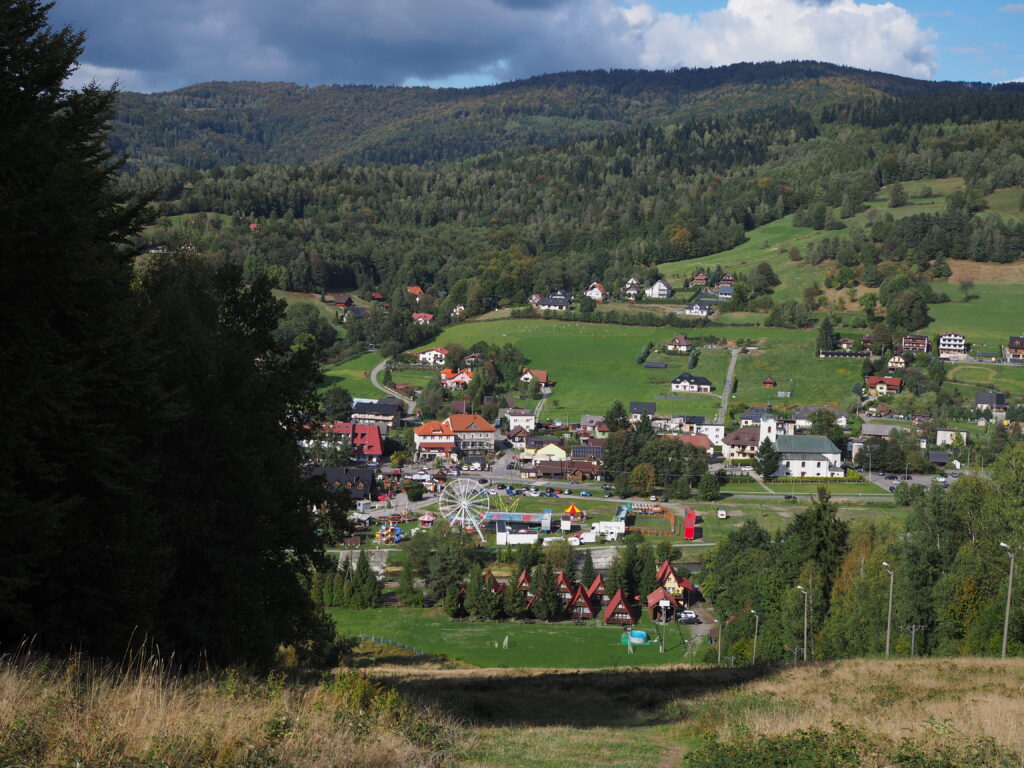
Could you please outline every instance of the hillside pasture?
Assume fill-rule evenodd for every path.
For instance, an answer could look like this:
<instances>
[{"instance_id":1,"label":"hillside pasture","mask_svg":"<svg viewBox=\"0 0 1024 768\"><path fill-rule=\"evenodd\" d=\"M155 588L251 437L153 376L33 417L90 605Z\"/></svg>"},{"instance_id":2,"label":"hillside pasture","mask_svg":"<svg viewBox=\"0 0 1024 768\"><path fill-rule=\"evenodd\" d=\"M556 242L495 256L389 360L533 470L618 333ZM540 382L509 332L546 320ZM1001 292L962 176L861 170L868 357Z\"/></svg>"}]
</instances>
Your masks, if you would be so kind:
<instances>
[{"instance_id":1,"label":"hillside pasture","mask_svg":"<svg viewBox=\"0 0 1024 768\"><path fill-rule=\"evenodd\" d=\"M437 340L438 345L460 344L467 347L480 340L495 344L514 343L525 353L532 368L547 370L555 384L552 395L544 406L543 415L548 418L575 420L585 413L603 414L617 398L627 404L632 400L655 400L658 395L670 395L670 382L680 373L687 370L685 357L652 357L670 362L666 369L649 369L637 364L636 359L648 342L661 345L677 333L677 329L516 319L487 322L467 322L446 329ZM720 396L727 364L724 353L705 353L694 373L711 379ZM692 415L712 415L718 404L718 397L685 395L693 400L673 400L670 412ZM693 329L686 334L699 338L701 334L721 335L718 329Z\"/></svg>"},{"instance_id":2,"label":"hillside pasture","mask_svg":"<svg viewBox=\"0 0 1024 768\"><path fill-rule=\"evenodd\" d=\"M378 398L385 394L373 386L370 377L370 372L382 359L379 353L371 352L342 362L327 366L323 370L323 389L338 385L346 388L353 397Z\"/></svg>"},{"instance_id":3,"label":"hillside pasture","mask_svg":"<svg viewBox=\"0 0 1024 768\"><path fill-rule=\"evenodd\" d=\"M962 301L962 294L955 283L946 289L947 294L954 300L946 303L929 305L928 312L935 319L923 332L931 336L947 332L958 332L966 335L968 343L977 344L1007 345L1009 336L1024 333L1024 263L1008 265L976 265L985 269L969 269L973 262L955 262L954 275L960 274L966 280L971 273L993 278L992 282L977 282L970 292L972 297L969 302Z\"/></svg>"}]
</instances>

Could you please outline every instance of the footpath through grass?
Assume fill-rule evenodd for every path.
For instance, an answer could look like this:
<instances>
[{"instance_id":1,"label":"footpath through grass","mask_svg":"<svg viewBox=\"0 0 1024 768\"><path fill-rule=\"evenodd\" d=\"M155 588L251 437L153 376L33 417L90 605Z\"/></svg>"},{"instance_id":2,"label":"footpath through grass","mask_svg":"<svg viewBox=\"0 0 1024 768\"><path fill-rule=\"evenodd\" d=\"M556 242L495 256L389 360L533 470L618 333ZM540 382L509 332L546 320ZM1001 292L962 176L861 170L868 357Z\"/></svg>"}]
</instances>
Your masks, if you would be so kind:
<instances>
[{"instance_id":1,"label":"footpath through grass","mask_svg":"<svg viewBox=\"0 0 1024 768\"><path fill-rule=\"evenodd\" d=\"M590 669L661 665L680 662L686 649L683 638L688 636L688 628L676 624L665 627L665 653L659 653L659 645L635 646L632 653L621 644L622 628L598 626L594 621L578 627L570 621L527 624L520 622L476 622L451 620L437 608L423 609L387 607L367 610L329 609L342 635L366 635L404 643L437 656L444 656L477 667L565 669L569 668ZM658 629L645 615L638 626L653 635ZM508 648L503 647L508 637Z\"/></svg>"}]
</instances>

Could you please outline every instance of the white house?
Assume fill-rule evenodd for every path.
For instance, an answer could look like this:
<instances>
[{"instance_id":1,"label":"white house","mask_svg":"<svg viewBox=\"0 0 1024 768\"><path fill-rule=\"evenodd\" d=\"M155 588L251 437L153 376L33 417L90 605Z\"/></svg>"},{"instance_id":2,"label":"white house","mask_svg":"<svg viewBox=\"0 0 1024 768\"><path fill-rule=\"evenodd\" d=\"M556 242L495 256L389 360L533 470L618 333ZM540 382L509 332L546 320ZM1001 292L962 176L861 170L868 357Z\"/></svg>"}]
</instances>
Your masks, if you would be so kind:
<instances>
[{"instance_id":1,"label":"white house","mask_svg":"<svg viewBox=\"0 0 1024 768\"><path fill-rule=\"evenodd\" d=\"M674 378L671 384L671 391L676 392L701 393L710 393L712 388L712 383L707 378L693 375L687 372L685 372Z\"/></svg>"},{"instance_id":2,"label":"white house","mask_svg":"<svg viewBox=\"0 0 1024 768\"><path fill-rule=\"evenodd\" d=\"M439 375L441 386L449 390L466 389L473 378L473 373L468 369L453 370L446 368L441 370Z\"/></svg>"},{"instance_id":3,"label":"white house","mask_svg":"<svg viewBox=\"0 0 1024 768\"><path fill-rule=\"evenodd\" d=\"M444 348L437 347L418 353L418 359L420 363L436 366L443 365L445 362L450 351Z\"/></svg>"},{"instance_id":4,"label":"white house","mask_svg":"<svg viewBox=\"0 0 1024 768\"><path fill-rule=\"evenodd\" d=\"M567 297L552 294L541 299L537 306L541 311L567 311L570 307L571 302Z\"/></svg>"},{"instance_id":5,"label":"white house","mask_svg":"<svg viewBox=\"0 0 1024 768\"><path fill-rule=\"evenodd\" d=\"M676 352L686 354L690 352L694 346L694 342L690 340L684 335L681 334L674 337L666 343L666 350L670 352Z\"/></svg>"},{"instance_id":6,"label":"white house","mask_svg":"<svg viewBox=\"0 0 1024 768\"><path fill-rule=\"evenodd\" d=\"M810 477L842 477L841 452L827 437L816 435L799 435L795 436L781 435L775 441L775 446L780 455L780 464L775 476Z\"/></svg>"},{"instance_id":7,"label":"white house","mask_svg":"<svg viewBox=\"0 0 1024 768\"><path fill-rule=\"evenodd\" d=\"M940 428L936 430L936 445L940 446L949 445L967 445L968 441L968 432L965 430L958 430L952 429Z\"/></svg>"},{"instance_id":8,"label":"white house","mask_svg":"<svg viewBox=\"0 0 1024 768\"><path fill-rule=\"evenodd\" d=\"M508 422L508 426L509 432L513 431L518 427L530 432L534 431L536 427L536 418L533 411L523 408L509 408L505 410L505 416Z\"/></svg>"},{"instance_id":9,"label":"white house","mask_svg":"<svg viewBox=\"0 0 1024 768\"><path fill-rule=\"evenodd\" d=\"M431 325L434 319L434 315L430 313L412 313L411 317L414 322L419 325Z\"/></svg>"},{"instance_id":10,"label":"white house","mask_svg":"<svg viewBox=\"0 0 1024 768\"><path fill-rule=\"evenodd\" d=\"M797 409L793 415L797 429L810 429L812 425L811 419L815 413L821 410L825 410L831 412L835 417L835 423L845 429L848 425L848 414L828 406L804 406Z\"/></svg>"},{"instance_id":11,"label":"white house","mask_svg":"<svg viewBox=\"0 0 1024 768\"><path fill-rule=\"evenodd\" d=\"M702 434L707 436L713 445L721 447L725 436L725 429L724 424L704 423L696 425L694 432L697 434Z\"/></svg>"},{"instance_id":12,"label":"white house","mask_svg":"<svg viewBox=\"0 0 1024 768\"><path fill-rule=\"evenodd\" d=\"M712 303L704 300L698 300L698 301L685 305L684 314L688 316L703 317L709 317L714 311L714 307Z\"/></svg>"},{"instance_id":13,"label":"white house","mask_svg":"<svg viewBox=\"0 0 1024 768\"><path fill-rule=\"evenodd\" d=\"M669 284L664 279L660 279L644 291L646 297L653 299L664 299L672 296L673 290Z\"/></svg>"},{"instance_id":14,"label":"white house","mask_svg":"<svg viewBox=\"0 0 1024 768\"><path fill-rule=\"evenodd\" d=\"M940 358L945 359L957 358L966 354L966 337L958 333L944 333L939 336L938 350Z\"/></svg>"},{"instance_id":15,"label":"white house","mask_svg":"<svg viewBox=\"0 0 1024 768\"><path fill-rule=\"evenodd\" d=\"M605 302L608 298L609 294L601 282L592 282L583 294L597 302Z\"/></svg>"},{"instance_id":16,"label":"white house","mask_svg":"<svg viewBox=\"0 0 1024 768\"><path fill-rule=\"evenodd\" d=\"M632 277L627 280L622 289L622 291L628 299L635 299L642 289L639 281L634 277Z\"/></svg>"}]
</instances>

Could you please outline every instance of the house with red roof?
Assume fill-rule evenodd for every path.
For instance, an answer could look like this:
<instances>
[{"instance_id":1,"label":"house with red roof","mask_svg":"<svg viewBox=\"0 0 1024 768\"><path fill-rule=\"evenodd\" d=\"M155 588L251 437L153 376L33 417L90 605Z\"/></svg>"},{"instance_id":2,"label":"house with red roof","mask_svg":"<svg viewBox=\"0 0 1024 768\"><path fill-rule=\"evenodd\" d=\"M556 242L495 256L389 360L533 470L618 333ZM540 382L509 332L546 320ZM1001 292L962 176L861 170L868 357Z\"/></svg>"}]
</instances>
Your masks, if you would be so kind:
<instances>
[{"instance_id":1,"label":"house with red roof","mask_svg":"<svg viewBox=\"0 0 1024 768\"><path fill-rule=\"evenodd\" d=\"M556 592L563 606L567 606L572 599L575 591L565 576L564 572L559 572L556 581Z\"/></svg>"},{"instance_id":2,"label":"house with red roof","mask_svg":"<svg viewBox=\"0 0 1024 768\"><path fill-rule=\"evenodd\" d=\"M659 586L647 596L647 605L650 618L655 621L669 621L674 619L678 614L682 607L672 594L663 586Z\"/></svg>"},{"instance_id":3,"label":"house with red roof","mask_svg":"<svg viewBox=\"0 0 1024 768\"><path fill-rule=\"evenodd\" d=\"M426 294L421 287L417 285L407 286L406 291L411 295L415 297L417 304L420 300Z\"/></svg>"},{"instance_id":4,"label":"house with red roof","mask_svg":"<svg viewBox=\"0 0 1024 768\"><path fill-rule=\"evenodd\" d=\"M609 293L600 282L593 282L588 287L584 293L584 295L593 299L597 302L603 302L608 299Z\"/></svg>"},{"instance_id":5,"label":"house with red roof","mask_svg":"<svg viewBox=\"0 0 1024 768\"><path fill-rule=\"evenodd\" d=\"M334 421L321 424L321 432L330 435L341 436L347 439L352 449L352 460L361 462L380 459L383 455L383 438L379 425L355 424L351 422Z\"/></svg>"},{"instance_id":6,"label":"house with red roof","mask_svg":"<svg viewBox=\"0 0 1024 768\"><path fill-rule=\"evenodd\" d=\"M869 376L866 379L866 385L868 392L871 396L882 396L899 393L902 388L902 379L895 377Z\"/></svg>"},{"instance_id":7,"label":"house with red roof","mask_svg":"<svg viewBox=\"0 0 1024 768\"><path fill-rule=\"evenodd\" d=\"M706 273L702 272L698 272L689 282L689 287L701 287L706 286L708 282Z\"/></svg>"},{"instance_id":8,"label":"house with red roof","mask_svg":"<svg viewBox=\"0 0 1024 768\"><path fill-rule=\"evenodd\" d=\"M550 386L553 382L549 380L547 371L545 370L531 369L523 368L521 373L520 380L526 383L530 383L536 380L543 387Z\"/></svg>"},{"instance_id":9,"label":"house with red roof","mask_svg":"<svg viewBox=\"0 0 1024 768\"><path fill-rule=\"evenodd\" d=\"M336 307L340 309L346 310L354 306L354 302L350 295L343 293L335 297L334 302Z\"/></svg>"},{"instance_id":10,"label":"house with red roof","mask_svg":"<svg viewBox=\"0 0 1024 768\"><path fill-rule=\"evenodd\" d=\"M412 320L419 325L431 325L434 319L434 314L418 312L411 314Z\"/></svg>"},{"instance_id":11,"label":"house with red roof","mask_svg":"<svg viewBox=\"0 0 1024 768\"><path fill-rule=\"evenodd\" d=\"M472 380L474 375L472 371L468 369L461 369L457 370L445 368L440 371L440 383L443 388L450 390L459 390L466 389Z\"/></svg>"},{"instance_id":12,"label":"house with red roof","mask_svg":"<svg viewBox=\"0 0 1024 768\"><path fill-rule=\"evenodd\" d=\"M386 300L383 294L379 292L373 292L371 295L371 299L375 301L382 302Z\"/></svg>"},{"instance_id":13,"label":"house with red roof","mask_svg":"<svg viewBox=\"0 0 1024 768\"><path fill-rule=\"evenodd\" d=\"M602 576L599 572L587 590L587 595L592 605L601 607L607 604L610 599L606 592L605 584Z\"/></svg>"},{"instance_id":14,"label":"house with red roof","mask_svg":"<svg viewBox=\"0 0 1024 768\"><path fill-rule=\"evenodd\" d=\"M439 457L450 458L456 451L456 436L454 431L444 422L433 420L425 423L413 430L416 454L420 458L432 458Z\"/></svg>"},{"instance_id":15,"label":"house with red roof","mask_svg":"<svg viewBox=\"0 0 1024 768\"><path fill-rule=\"evenodd\" d=\"M516 588L523 593L524 597L529 598L533 598L531 577L528 570L523 570L517 580Z\"/></svg>"},{"instance_id":16,"label":"house with red roof","mask_svg":"<svg viewBox=\"0 0 1024 768\"><path fill-rule=\"evenodd\" d=\"M709 455L713 455L714 451L714 446L709 437L705 434L679 434L671 436L680 442L694 446L704 451Z\"/></svg>"},{"instance_id":17,"label":"house with red roof","mask_svg":"<svg viewBox=\"0 0 1024 768\"><path fill-rule=\"evenodd\" d=\"M604 611L604 624L611 625L632 626L637 622L638 618L637 612L628 605L622 593L622 589L618 589L608 603Z\"/></svg>"},{"instance_id":18,"label":"house with red roof","mask_svg":"<svg viewBox=\"0 0 1024 768\"><path fill-rule=\"evenodd\" d=\"M567 605L566 610L570 618L581 620L593 619L595 615L593 605L582 585L578 585Z\"/></svg>"}]
</instances>

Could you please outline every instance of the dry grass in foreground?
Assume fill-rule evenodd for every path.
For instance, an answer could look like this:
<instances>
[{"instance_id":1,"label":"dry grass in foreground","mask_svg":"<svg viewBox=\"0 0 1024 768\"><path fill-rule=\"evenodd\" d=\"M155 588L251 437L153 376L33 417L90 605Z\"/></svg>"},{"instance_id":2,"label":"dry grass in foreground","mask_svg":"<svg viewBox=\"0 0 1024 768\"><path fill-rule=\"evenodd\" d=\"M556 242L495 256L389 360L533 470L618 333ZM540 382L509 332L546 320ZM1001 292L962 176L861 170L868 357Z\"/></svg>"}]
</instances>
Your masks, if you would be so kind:
<instances>
[{"instance_id":1,"label":"dry grass in foreground","mask_svg":"<svg viewBox=\"0 0 1024 768\"><path fill-rule=\"evenodd\" d=\"M57 662L49 659L0 659L0 765L82 765L96 767L132 765L136 768L210 766L266 768L281 766L396 768L450 764L454 732L451 722L422 710L414 710L401 695L358 673L346 672L316 685L291 685L274 676L262 679L235 674L182 678L169 675L156 662L126 671L95 666L78 659Z\"/></svg>"},{"instance_id":2,"label":"dry grass in foreground","mask_svg":"<svg viewBox=\"0 0 1024 768\"><path fill-rule=\"evenodd\" d=\"M734 690L701 702L695 709L703 726L725 740L748 734L776 735L813 728L829 730L836 722L895 740L958 733L992 740L1024 756L1024 660L1016 659L1006 661L972 658L889 660L849 660L782 669L773 675L744 684Z\"/></svg>"}]
</instances>

